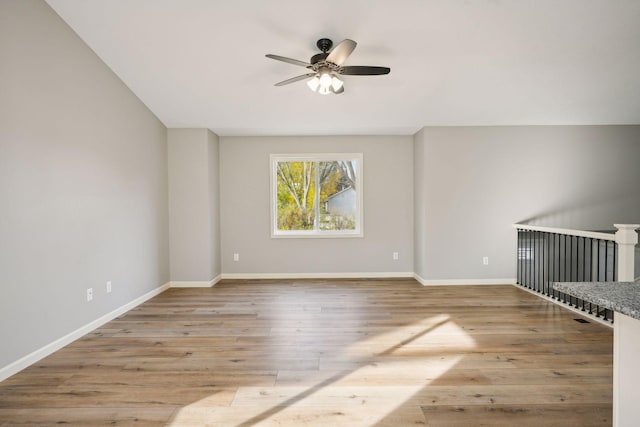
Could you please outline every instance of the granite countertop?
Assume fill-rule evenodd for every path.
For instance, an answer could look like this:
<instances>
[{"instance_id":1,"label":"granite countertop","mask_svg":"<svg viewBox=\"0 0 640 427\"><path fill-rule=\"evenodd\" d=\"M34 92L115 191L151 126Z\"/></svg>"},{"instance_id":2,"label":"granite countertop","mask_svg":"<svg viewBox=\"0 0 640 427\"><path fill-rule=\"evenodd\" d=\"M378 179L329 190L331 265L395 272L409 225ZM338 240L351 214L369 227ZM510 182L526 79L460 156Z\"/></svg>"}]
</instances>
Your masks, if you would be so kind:
<instances>
[{"instance_id":1,"label":"granite countertop","mask_svg":"<svg viewBox=\"0 0 640 427\"><path fill-rule=\"evenodd\" d=\"M557 290L593 303L640 320L640 283L634 282L554 282L552 286Z\"/></svg>"}]
</instances>

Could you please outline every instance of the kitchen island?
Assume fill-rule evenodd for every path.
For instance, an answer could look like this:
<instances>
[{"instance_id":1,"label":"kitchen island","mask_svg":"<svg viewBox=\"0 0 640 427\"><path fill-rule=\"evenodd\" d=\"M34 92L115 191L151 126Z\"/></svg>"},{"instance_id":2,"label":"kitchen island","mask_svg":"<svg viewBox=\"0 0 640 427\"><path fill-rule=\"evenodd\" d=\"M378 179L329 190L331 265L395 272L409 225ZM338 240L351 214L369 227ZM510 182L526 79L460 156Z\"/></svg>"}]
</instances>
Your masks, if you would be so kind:
<instances>
[{"instance_id":1,"label":"kitchen island","mask_svg":"<svg viewBox=\"0 0 640 427\"><path fill-rule=\"evenodd\" d=\"M614 321L613 376L613 427L634 427L640 425L640 283L634 282L557 282L552 284L555 290L571 295L600 306L615 311Z\"/></svg>"}]
</instances>

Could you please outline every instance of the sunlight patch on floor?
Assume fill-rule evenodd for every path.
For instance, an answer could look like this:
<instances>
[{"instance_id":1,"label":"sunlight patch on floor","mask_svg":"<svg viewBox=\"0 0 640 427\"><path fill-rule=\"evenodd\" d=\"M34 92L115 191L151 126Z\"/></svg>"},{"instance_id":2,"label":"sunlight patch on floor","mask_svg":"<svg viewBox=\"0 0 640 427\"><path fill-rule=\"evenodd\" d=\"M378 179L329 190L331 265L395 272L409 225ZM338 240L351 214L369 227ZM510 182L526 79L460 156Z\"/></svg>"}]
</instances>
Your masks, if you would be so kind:
<instances>
[{"instance_id":1,"label":"sunlight patch on floor","mask_svg":"<svg viewBox=\"0 0 640 427\"><path fill-rule=\"evenodd\" d=\"M208 403L206 398L177 410L168 426L268 426L299 425L312 426L341 425L358 426L407 425L425 421L419 406L411 403L411 398L455 366L464 358L465 351L475 348L476 343L467 333L446 315L439 315L366 338L348 347L343 353L321 357L318 371L287 371L272 387L240 387L230 406L215 406ZM408 354L403 352L408 348L412 349Z\"/></svg>"}]
</instances>

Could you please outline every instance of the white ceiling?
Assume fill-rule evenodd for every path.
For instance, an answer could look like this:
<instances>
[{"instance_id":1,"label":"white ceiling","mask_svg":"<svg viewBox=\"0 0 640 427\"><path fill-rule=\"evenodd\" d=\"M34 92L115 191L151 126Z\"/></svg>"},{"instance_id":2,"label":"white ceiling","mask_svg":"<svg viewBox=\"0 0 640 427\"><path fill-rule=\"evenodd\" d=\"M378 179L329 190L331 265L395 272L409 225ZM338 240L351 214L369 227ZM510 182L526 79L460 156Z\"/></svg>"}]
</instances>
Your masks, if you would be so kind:
<instances>
[{"instance_id":1,"label":"white ceiling","mask_svg":"<svg viewBox=\"0 0 640 427\"><path fill-rule=\"evenodd\" d=\"M167 127L206 127L221 135L412 134L423 126L477 125L640 124L640 0L269 0L46 0ZM277 88L274 83L307 72L304 68L268 59L263 55L270 53L307 61L317 50L314 43L321 37L331 38L335 44L347 37L359 43L346 65L390 66L388 76L345 76L345 94L324 96L311 92L303 81Z\"/></svg>"}]
</instances>

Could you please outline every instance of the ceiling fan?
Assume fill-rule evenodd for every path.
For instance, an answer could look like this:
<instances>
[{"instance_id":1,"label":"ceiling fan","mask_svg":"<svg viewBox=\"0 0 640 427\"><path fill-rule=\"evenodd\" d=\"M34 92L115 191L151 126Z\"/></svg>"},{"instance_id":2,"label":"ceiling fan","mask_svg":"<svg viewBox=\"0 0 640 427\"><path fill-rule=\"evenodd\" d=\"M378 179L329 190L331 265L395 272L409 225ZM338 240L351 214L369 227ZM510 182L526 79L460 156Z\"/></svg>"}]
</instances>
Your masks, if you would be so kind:
<instances>
[{"instance_id":1,"label":"ceiling fan","mask_svg":"<svg viewBox=\"0 0 640 427\"><path fill-rule=\"evenodd\" d=\"M341 42L332 50L333 42L327 38L322 38L317 41L317 46L322 52L312 56L309 62L307 62L271 54L267 54L266 57L276 60L304 67L313 71L312 72L288 79L275 84L275 86L282 86L302 80L312 78L306 83L312 91L322 94L330 94L328 93L340 94L344 92L344 85L342 80L337 76L342 75L380 75L389 74L390 68L386 67L370 66L343 66L343 64L356 47L357 43L351 39L346 39Z\"/></svg>"}]
</instances>

